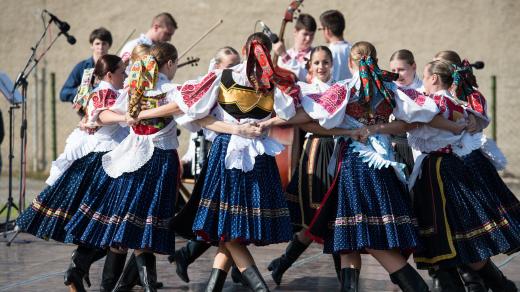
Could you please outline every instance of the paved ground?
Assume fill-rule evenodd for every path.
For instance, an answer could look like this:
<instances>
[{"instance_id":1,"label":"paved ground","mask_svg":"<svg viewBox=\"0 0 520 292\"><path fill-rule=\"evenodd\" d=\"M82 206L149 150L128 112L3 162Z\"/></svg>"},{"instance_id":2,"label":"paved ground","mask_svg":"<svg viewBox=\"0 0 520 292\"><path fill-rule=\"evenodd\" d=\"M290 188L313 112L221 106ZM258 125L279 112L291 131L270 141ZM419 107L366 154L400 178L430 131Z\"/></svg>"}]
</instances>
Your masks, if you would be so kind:
<instances>
[{"instance_id":1,"label":"paved ground","mask_svg":"<svg viewBox=\"0 0 520 292\"><path fill-rule=\"evenodd\" d=\"M0 236L0 291L67 291L62 278L63 272L67 266L70 254L74 247L53 242L43 241L27 234L20 234L10 247L6 247L4 237ZM281 286L276 288L266 268L271 259L280 255L285 248L284 244L258 248L252 247L251 250L270 288L276 291L334 291L338 289L331 257L321 253L321 247L315 243L304 253L300 259L285 275ZM211 249L191 266L189 271L191 282L187 284L181 281L175 273L174 267L168 263L166 256L157 256L159 280L165 283L165 288L159 291L202 291L208 278L212 260L215 250ZM400 291L389 280L387 273L370 256L364 256L361 277L361 285L362 291ZM495 263L501 267L506 274L520 286L520 257L514 257L498 256L494 258ZM91 277L93 285L88 291L99 291L99 284L103 261L92 264ZM28 201L42 188L43 182L31 179L27 184ZM6 199L6 178L1 176L0 185L0 203L4 203ZM225 291L248 291L239 285L234 285L229 278L225 287ZM508 182L516 194L520 194L520 188L516 181L508 178ZM186 243L184 239L179 239L175 242L179 247ZM426 273L422 272L423 277L427 278Z\"/></svg>"}]
</instances>

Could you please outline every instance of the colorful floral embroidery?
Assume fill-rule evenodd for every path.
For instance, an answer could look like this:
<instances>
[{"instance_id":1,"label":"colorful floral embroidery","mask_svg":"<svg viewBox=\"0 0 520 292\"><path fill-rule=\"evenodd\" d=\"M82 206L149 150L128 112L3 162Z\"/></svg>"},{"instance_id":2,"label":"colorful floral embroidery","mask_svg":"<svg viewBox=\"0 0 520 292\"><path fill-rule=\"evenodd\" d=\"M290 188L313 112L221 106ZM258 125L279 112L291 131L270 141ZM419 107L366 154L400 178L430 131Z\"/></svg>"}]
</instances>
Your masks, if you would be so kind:
<instances>
[{"instance_id":1,"label":"colorful floral embroidery","mask_svg":"<svg viewBox=\"0 0 520 292\"><path fill-rule=\"evenodd\" d=\"M183 98L184 103L189 107L198 102L207 92L211 87L217 76L214 72L211 72L205 76L202 81L196 84L189 84L183 85L180 90Z\"/></svg>"}]
</instances>

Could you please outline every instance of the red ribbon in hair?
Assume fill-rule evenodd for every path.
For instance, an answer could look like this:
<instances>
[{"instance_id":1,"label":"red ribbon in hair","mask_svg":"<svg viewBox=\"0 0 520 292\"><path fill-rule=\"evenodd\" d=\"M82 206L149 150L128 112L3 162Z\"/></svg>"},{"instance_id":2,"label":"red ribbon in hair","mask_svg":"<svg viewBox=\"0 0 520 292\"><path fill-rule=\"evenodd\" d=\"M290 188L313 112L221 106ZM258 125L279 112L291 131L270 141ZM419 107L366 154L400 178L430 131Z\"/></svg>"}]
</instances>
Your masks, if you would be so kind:
<instances>
[{"instance_id":1,"label":"red ribbon in hair","mask_svg":"<svg viewBox=\"0 0 520 292\"><path fill-rule=\"evenodd\" d=\"M250 45L247 59L246 72L248 79L256 90L265 92L271 90L273 85L286 94L292 97L296 104L299 104L299 99L301 94L299 86L296 83L298 78L291 71L281 68L273 66L268 50L262 43L257 40L253 40Z\"/></svg>"}]
</instances>

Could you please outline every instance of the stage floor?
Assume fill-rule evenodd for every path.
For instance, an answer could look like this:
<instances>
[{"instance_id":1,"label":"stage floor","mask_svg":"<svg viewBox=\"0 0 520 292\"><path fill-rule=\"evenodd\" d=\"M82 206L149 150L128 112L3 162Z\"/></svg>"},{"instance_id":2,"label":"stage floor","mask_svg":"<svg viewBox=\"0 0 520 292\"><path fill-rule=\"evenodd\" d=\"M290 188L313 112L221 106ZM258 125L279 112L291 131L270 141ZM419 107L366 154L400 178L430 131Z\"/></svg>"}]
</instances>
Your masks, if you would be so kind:
<instances>
[{"instance_id":1,"label":"stage floor","mask_svg":"<svg viewBox=\"0 0 520 292\"><path fill-rule=\"evenodd\" d=\"M69 291L63 284L63 272L68 266L70 255L75 246L41 240L27 234L19 234L10 247L6 246L4 237L0 237L0 291ZM263 247L251 247L251 251L261 272L270 288L274 291L336 291L339 289L331 256L322 254L320 245L312 244L302 256L284 276L281 286L276 287L267 269L269 262L274 258L279 256L285 249L286 244L280 244ZM175 273L175 265L170 264L167 260L167 256L157 255L158 280L164 283L165 287L158 291L203 291L211 269L212 259L216 249L212 248L191 265L189 269L190 283L183 283ZM374 259L364 254L361 275L361 291L400 291L397 287L390 282L388 274L384 270ZM520 252L510 257L501 255L494 258L495 263L500 266L507 276L520 286ZM87 291L99 291L99 285L104 261L100 260L92 265L91 272L91 279L93 286ZM43 181L28 181L28 194L27 198L29 202L39 191L43 186ZM249 291L240 285L234 284L228 276L224 291ZM6 178L1 176L0 195L0 202L5 202ZM516 194L520 194L520 189L518 183L508 184ZM176 242L177 249L186 244L184 239L178 238ZM426 271L421 271L422 276L431 284Z\"/></svg>"},{"instance_id":2,"label":"stage floor","mask_svg":"<svg viewBox=\"0 0 520 292\"><path fill-rule=\"evenodd\" d=\"M69 291L63 284L63 271L66 269L73 246L40 240L26 234L20 234L10 247L6 246L3 237L0 243L0 291ZM270 288L275 291L336 291L338 287L331 256L322 254L319 244L313 244L284 276L281 286L277 288L266 268L270 260L280 255L285 248L285 244L278 244L265 247L252 247L251 249L258 266ZM158 291L203 291L211 268L212 258L216 249L212 248L190 266L189 271L191 283L183 283L175 273L175 265L169 264L165 255L157 255L158 279L164 283L165 287ZM400 291L391 283L387 274L371 256L363 256L363 266L361 274L361 291ZM501 266L506 275L520 286L520 257L515 257L516 253L513 257L499 256L494 258L495 263ZM103 264L103 259L91 265L91 279L93 286L87 291L99 291L99 286ZM240 285L233 283L228 276L224 291L249 291ZM184 246L185 240L179 238L176 242L178 247ZM421 271L422 275L430 282L426 272Z\"/></svg>"}]
</instances>

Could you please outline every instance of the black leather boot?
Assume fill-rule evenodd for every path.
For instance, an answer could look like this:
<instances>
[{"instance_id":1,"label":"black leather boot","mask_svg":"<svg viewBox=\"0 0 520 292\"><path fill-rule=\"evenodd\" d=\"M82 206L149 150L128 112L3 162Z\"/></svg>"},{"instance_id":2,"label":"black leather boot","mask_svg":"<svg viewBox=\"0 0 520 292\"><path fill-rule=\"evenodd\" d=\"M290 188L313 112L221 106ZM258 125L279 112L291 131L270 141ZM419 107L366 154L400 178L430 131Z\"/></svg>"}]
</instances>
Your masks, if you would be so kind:
<instances>
[{"instance_id":1,"label":"black leather boot","mask_svg":"<svg viewBox=\"0 0 520 292\"><path fill-rule=\"evenodd\" d=\"M442 292L466 292L465 287L459 275L457 268L441 268L435 271L435 272L439 282Z\"/></svg>"},{"instance_id":2,"label":"black leather boot","mask_svg":"<svg viewBox=\"0 0 520 292\"><path fill-rule=\"evenodd\" d=\"M467 292L487 292L488 290L485 286L485 285L482 279L478 274L477 272L472 270L471 268L464 266L460 267L459 267L458 271L467 290Z\"/></svg>"},{"instance_id":3,"label":"black leather boot","mask_svg":"<svg viewBox=\"0 0 520 292\"><path fill-rule=\"evenodd\" d=\"M156 283L157 277L155 268L156 264L156 259L153 253L144 252L137 256L136 257L136 261L138 269L139 276L144 292L157 292Z\"/></svg>"},{"instance_id":4,"label":"black leather boot","mask_svg":"<svg viewBox=\"0 0 520 292\"><path fill-rule=\"evenodd\" d=\"M415 269L408 264L407 263L404 267L394 273L390 274L390 278L392 282L400 287L403 292L428 292L429 288L425 282Z\"/></svg>"},{"instance_id":5,"label":"black leather boot","mask_svg":"<svg viewBox=\"0 0 520 292\"><path fill-rule=\"evenodd\" d=\"M428 273L432 280L432 287L431 292L442 292L442 288L439 280L436 273L436 270L432 268L428 268Z\"/></svg>"},{"instance_id":6,"label":"black leather boot","mask_svg":"<svg viewBox=\"0 0 520 292\"><path fill-rule=\"evenodd\" d=\"M266 292L270 291L268 287L256 266L251 266L242 272L242 276L245 281L246 281L248 286L252 291L259 292Z\"/></svg>"},{"instance_id":7,"label":"black leather boot","mask_svg":"<svg viewBox=\"0 0 520 292\"><path fill-rule=\"evenodd\" d=\"M247 286L247 284L243 278L242 275L239 270L234 263L231 268L231 277L233 282L236 283L240 283L245 286Z\"/></svg>"},{"instance_id":8,"label":"black leather boot","mask_svg":"<svg viewBox=\"0 0 520 292\"><path fill-rule=\"evenodd\" d=\"M207 292L218 292L222 291L225 281L227 274L228 273L223 270L217 269L218 268L213 268L205 290Z\"/></svg>"},{"instance_id":9,"label":"black leather boot","mask_svg":"<svg viewBox=\"0 0 520 292\"><path fill-rule=\"evenodd\" d=\"M133 252L126 264L120 277L115 287L112 292L126 292L131 291L134 286L140 284L139 277L135 255Z\"/></svg>"},{"instance_id":10,"label":"black leather boot","mask_svg":"<svg viewBox=\"0 0 520 292\"><path fill-rule=\"evenodd\" d=\"M351 268L343 268L345 269L341 269L341 292L358 292L359 290L359 279L360 271L359 269Z\"/></svg>"},{"instance_id":11,"label":"black leather boot","mask_svg":"<svg viewBox=\"0 0 520 292\"><path fill-rule=\"evenodd\" d=\"M185 246L178 250L176 250L174 256L169 256L168 259L171 264L174 260L176 264L176 273L183 281L188 283L190 280L188 276L188 266L192 263L199 257L207 250L212 246L206 242L191 240Z\"/></svg>"},{"instance_id":12,"label":"black leather boot","mask_svg":"<svg viewBox=\"0 0 520 292\"><path fill-rule=\"evenodd\" d=\"M332 256L336 273L338 281L341 282L341 258L339 254L332 254Z\"/></svg>"},{"instance_id":13,"label":"black leather boot","mask_svg":"<svg viewBox=\"0 0 520 292\"><path fill-rule=\"evenodd\" d=\"M110 251L107 254L103 270L100 291L103 292L111 292L115 287L119 278L120 277L124 267L126 259L126 253L121 254Z\"/></svg>"},{"instance_id":14,"label":"black leather boot","mask_svg":"<svg viewBox=\"0 0 520 292\"><path fill-rule=\"evenodd\" d=\"M71 256L71 262L68 268L65 272L64 277L64 284L67 286L74 286L70 287L76 291L81 292L86 291L83 283L84 279L88 287L92 286L91 285L89 277L89 272L91 264L96 261L100 259L106 255L106 251L101 249L96 249L79 246L76 250L74 250Z\"/></svg>"},{"instance_id":15,"label":"black leather boot","mask_svg":"<svg viewBox=\"0 0 520 292\"><path fill-rule=\"evenodd\" d=\"M517 288L513 282L505 277L503 273L498 268L491 260L488 260L484 267L477 272L482 279L485 285L494 292L514 292L518 291Z\"/></svg>"},{"instance_id":16,"label":"black leather boot","mask_svg":"<svg viewBox=\"0 0 520 292\"><path fill-rule=\"evenodd\" d=\"M307 248L309 246L299 241L297 235L295 234L292 240L288 245L284 254L280 257L275 259L269 264L268 269L271 273L273 279L277 285L280 285L282 277L285 272L298 258Z\"/></svg>"}]
</instances>

